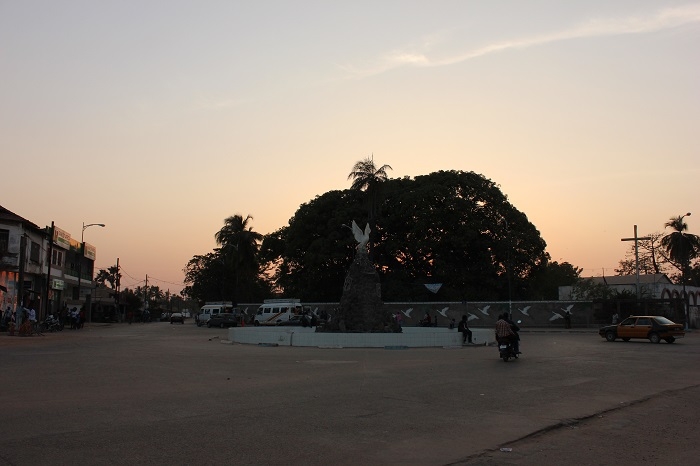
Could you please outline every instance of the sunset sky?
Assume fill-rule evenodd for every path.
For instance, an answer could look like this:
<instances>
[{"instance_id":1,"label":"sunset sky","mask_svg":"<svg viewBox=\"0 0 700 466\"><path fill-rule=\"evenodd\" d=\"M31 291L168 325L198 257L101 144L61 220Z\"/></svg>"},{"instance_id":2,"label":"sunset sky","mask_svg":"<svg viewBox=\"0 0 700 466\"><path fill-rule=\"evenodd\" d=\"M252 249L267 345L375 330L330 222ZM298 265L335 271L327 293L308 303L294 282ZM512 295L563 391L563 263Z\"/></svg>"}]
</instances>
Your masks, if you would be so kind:
<instances>
[{"instance_id":1,"label":"sunset sky","mask_svg":"<svg viewBox=\"0 0 700 466\"><path fill-rule=\"evenodd\" d=\"M651 0L529 1L352 1L65 1L0 0L0 152L3 164L0 205L43 227L53 222L79 239L83 222L107 224L85 230L85 241L97 246L97 269L121 262L124 287L140 286L148 273L149 283L176 292L182 288L183 266L195 255L209 253L226 216L252 214L252 227L264 235L285 226L300 205L329 190L349 188L347 176L355 162L373 154L377 165L391 164L391 178L426 174L440 170L475 171L494 181L539 230L554 261L566 261L584 269L583 276L611 275L631 244L621 242L638 224L640 235L660 231L669 217L694 212L687 220L690 232L699 234L700 124L700 2Z\"/></svg>"}]
</instances>

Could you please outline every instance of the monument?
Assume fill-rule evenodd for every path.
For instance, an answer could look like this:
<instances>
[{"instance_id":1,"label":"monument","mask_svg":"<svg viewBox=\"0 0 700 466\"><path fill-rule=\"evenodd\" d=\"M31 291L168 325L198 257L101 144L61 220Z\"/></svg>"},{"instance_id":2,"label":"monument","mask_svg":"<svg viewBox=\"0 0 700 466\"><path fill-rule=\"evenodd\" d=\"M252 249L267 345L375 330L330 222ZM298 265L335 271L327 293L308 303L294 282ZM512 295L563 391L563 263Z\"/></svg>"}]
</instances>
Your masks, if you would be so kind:
<instances>
[{"instance_id":1,"label":"monument","mask_svg":"<svg viewBox=\"0 0 700 466\"><path fill-rule=\"evenodd\" d=\"M367 248L370 232L369 223L363 232L353 220L352 225L353 235L358 243L355 257L346 276L338 314L330 330L345 332L401 332L400 326L396 324L390 311L384 307L381 298L381 288L379 276L369 258Z\"/></svg>"}]
</instances>

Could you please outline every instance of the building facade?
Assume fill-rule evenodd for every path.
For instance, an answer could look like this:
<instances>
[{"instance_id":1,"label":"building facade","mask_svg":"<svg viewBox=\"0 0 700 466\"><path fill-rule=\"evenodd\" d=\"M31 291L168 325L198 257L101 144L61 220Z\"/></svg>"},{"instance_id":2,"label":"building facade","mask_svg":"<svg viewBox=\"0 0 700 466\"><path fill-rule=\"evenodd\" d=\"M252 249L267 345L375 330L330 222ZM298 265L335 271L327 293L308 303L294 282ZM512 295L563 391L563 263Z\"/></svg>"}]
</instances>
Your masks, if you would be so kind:
<instances>
[{"instance_id":1,"label":"building facade","mask_svg":"<svg viewBox=\"0 0 700 466\"><path fill-rule=\"evenodd\" d=\"M0 205L0 298L3 310L9 307L14 311L22 308L33 307L41 320L50 313L59 313L73 307L80 309L89 302L96 286L93 280L96 248L86 243L73 239L69 233L53 224L43 228Z\"/></svg>"}]
</instances>

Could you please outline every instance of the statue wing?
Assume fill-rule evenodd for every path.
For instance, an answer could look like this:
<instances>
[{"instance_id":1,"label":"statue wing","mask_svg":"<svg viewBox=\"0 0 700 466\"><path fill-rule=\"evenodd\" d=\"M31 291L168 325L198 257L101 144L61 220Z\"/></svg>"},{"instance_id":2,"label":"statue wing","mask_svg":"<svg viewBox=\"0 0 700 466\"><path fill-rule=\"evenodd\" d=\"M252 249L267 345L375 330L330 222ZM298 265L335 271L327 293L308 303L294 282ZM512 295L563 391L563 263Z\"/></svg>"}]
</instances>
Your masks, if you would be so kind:
<instances>
[{"instance_id":1,"label":"statue wing","mask_svg":"<svg viewBox=\"0 0 700 466\"><path fill-rule=\"evenodd\" d=\"M362 231L353 219L352 224L352 230L355 240L359 243L363 242L363 237L364 235Z\"/></svg>"}]
</instances>

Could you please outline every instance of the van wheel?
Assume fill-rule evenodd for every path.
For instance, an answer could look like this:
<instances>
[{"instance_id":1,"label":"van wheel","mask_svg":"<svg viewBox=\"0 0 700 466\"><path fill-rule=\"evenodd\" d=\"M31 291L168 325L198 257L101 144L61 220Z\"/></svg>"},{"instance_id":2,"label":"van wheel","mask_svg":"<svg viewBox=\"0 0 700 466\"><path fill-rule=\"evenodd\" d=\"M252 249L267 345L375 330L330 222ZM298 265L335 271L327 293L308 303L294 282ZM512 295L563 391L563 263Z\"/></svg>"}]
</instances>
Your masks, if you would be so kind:
<instances>
[{"instance_id":1,"label":"van wheel","mask_svg":"<svg viewBox=\"0 0 700 466\"><path fill-rule=\"evenodd\" d=\"M254 322L254 326L256 326L256 327L260 325L259 322L260 321L255 320Z\"/></svg>"}]
</instances>

